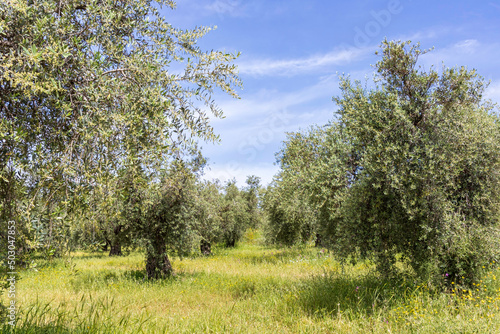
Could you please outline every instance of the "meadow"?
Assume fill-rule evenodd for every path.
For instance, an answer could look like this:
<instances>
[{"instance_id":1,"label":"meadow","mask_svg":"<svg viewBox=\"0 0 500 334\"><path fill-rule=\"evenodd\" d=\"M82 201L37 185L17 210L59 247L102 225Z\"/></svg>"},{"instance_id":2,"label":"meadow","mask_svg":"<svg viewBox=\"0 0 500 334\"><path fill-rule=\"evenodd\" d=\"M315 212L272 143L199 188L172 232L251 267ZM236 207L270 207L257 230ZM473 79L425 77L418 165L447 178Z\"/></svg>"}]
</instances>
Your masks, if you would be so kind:
<instances>
[{"instance_id":1,"label":"meadow","mask_svg":"<svg viewBox=\"0 0 500 334\"><path fill-rule=\"evenodd\" d=\"M21 307L17 327L4 326L1 333L238 333L500 333L500 285L496 277L500 272L492 271L471 290L462 289L450 281L446 293L433 288L424 282L417 282L403 275L399 278L383 279L375 272L372 264L368 262L341 265L332 253L312 246L277 248L264 246L256 233L249 235L234 250L215 246L213 256L196 256L172 259L176 275L169 279L153 281L145 279L143 254L134 252L122 257L110 257L101 252L75 252L70 259L39 260L36 269L24 271L18 283L17 301Z\"/></svg>"}]
</instances>

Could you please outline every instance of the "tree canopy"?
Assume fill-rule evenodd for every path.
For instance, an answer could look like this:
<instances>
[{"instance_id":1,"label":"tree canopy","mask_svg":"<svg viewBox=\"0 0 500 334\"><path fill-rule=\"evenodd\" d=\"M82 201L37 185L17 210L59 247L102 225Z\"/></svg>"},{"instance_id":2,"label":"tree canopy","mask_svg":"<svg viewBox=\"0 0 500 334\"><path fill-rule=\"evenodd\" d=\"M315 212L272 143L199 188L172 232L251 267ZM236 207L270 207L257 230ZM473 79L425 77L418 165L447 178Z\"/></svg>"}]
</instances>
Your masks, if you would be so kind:
<instances>
[{"instance_id":1,"label":"tree canopy","mask_svg":"<svg viewBox=\"0 0 500 334\"><path fill-rule=\"evenodd\" d=\"M212 29L204 27L187 30L177 29L167 22L161 11L175 8L175 2L141 0L105 1L42 0L24 1L14 0L0 3L0 186L3 221L22 214L26 216L70 217L71 212L91 202L86 197L100 194L99 205L113 207L113 192L98 189L109 187L109 182L131 166L139 167L148 179L154 180L174 157L181 157L183 152L194 148L196 139L214 141L218 139L209 122L210 114L221 118L222 112L211 98L217 88L236 98L235 88L240 84L233 61L238 55L217 51L202 51L196 42ZM86 215L93 208L88 205Z\"/></svg>"},{"instance_id":2,"label":"tree canopy","mask_svg":"<svg viewBox=\"0 0 500 334\"><path fill-rule=\"evenodd\" d=\"M280 177L300 185L297 191L306 193L311 205L319 205L319 218L316 229L324 234L332 247L345 257L371 257L383 274L393 273L398 255L421 277L449 274L469 284L498 256L500 224L500 120L493 104L482 99L487 83L474 71L463 67L426 70L417 65L419 57L429 52L410 42L395 42L383 41L381 48L381 60L374 66L377 72L376 83L371 89L346 77L341 78L342 95L333 99L339 107L337 120L323 129L312 130L307 134L291 134L280 156L281 170Z\"/></svg>"},{"instance_id":3,"label":"tree canopy","mask_svg":"<svg viewBox=\"0 0 500 334\"><path fill-rule=\"evenodd\" d=\"M180 252L191 225L194 171L203 164L196 142L219 140L210 123L210 117L223 117L212 95L219 90L237 98L235 89L241 85L232 61L239 55L218 51L203 51L196 42L213 28L206 27L184 30L173 27L163 15L165 10L174 9L175 1L125 0L121 1L93 0L43 0L25 1L13 0L0 3L0 184L2 224L10 220L18 221L18 243L22 249L37 247L32 222L37 221L37 228L51 241L59 230L67 240L72 230L97 232L105 237L111 246L111 254L121 254L121 243L126 243L134 232L134 238L147 241L147 273L154 278L169 273L168 246ZM183 167L192 156L192 167Z\"/></svg>"}]
</instances>

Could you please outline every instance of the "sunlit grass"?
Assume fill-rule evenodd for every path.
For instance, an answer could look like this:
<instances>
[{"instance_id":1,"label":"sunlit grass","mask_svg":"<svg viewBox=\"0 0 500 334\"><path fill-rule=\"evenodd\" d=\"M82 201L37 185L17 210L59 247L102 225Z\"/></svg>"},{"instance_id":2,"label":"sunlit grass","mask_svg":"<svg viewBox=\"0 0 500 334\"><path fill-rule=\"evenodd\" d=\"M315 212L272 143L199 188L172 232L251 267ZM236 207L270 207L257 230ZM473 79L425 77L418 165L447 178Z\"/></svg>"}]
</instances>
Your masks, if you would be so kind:
<instances>
[{"instance_id":1,"label":"sunlit grass","mask_svg":"<svg viewBox=\"0 0 500 334\"><path fill-rule=\"evenodd\" d=\"M500 285L497 278L499 271L492 271L470 290L454 284L446 294L433 289L424 283L402 278L387 280L376 275L370 262L343 266L327 251L311 247L303 247L282 249L265 247L251 240L234 249L215 248L213 256L172 259L176 275L170 279L152 282L145 279L143 254L133 253L125 257L111 257L98 253L76 253L70 263L65 260L55 260L51 263L38 263L38 271L31 270L23 272L18 284L17 300L22 312L16 333L257 333L408 333L500 333ZM3 332L14 332L8 327L4 327Z\"/></svg>"}]
</instances>

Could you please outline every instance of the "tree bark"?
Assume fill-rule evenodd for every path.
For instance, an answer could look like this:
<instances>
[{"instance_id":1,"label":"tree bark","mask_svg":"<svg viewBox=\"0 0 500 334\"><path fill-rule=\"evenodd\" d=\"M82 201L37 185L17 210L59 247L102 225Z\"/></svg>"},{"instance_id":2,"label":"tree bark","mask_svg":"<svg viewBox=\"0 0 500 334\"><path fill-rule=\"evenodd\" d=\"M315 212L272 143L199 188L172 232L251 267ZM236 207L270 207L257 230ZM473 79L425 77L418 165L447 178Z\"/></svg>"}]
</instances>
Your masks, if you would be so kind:
<instances>
[{"instance_id":1,"label":"tree bark","mask_svg":"<svg viewBox=\"0 0 500 334\"><path fill-rule=\"evenodd\" d=\"M206 256L211 255L211 243L203 239L203 240L200 241L200 250L202 254Z\"/></svg>"},{"instance_id":2,"label":"tree bark","mask_svg":"<svg viewBox=\"0 0 500 334\"><path fill-rule=\"evenodd\" d=\"M236 241L234 237L232 236L230 236L225 238L225 245L227 248L231 248L235 247Z\"/></svg>"},{"instance_id":3,"label":"tree bark","mask_svg":"<svg viewBox=\"0 0 500 334\"><path fill-rule=\"evenodd\" d=\"M316 233L315 246L316 247L323 247L323 244L321 235L318 233Z\"/></svg>"},{"instance_id":4,"label":"tree bark","mask_svg":"<svg viewBox=\"0 0 500 334\"><path fill-rule=\"evenodd\" d=\"M121 243L120 237L120 233L122 229L122 225L118 225L113 229L114 234L110 241L109 239L108 241L110 246L110 249L109 256L122 256Z\"/></svg>"},{"instance_id":5,"label":"tree bark","mask_svg":"<svg viewBox=\"0 0 500 334\"><path fill-rule=\"evenodd\" d=\"M109 256L122 256L123 254L122 255L121 243L117 240L115 240L115 243L110 243L110 249Z\"/></svg>"},{"instance_id":6,"label":"tree bark","mask_svg":"<svg viewBox=\"0 0 500 334\"><path fill-rule=\"evenodd\" d=\"M172 274L173 270L166 251L166 246L164 241L155 240L150 243L147 250L146 267L147 275L149 279L153 279L164 278L168 277Z\"/></svg>"}]
</instances>

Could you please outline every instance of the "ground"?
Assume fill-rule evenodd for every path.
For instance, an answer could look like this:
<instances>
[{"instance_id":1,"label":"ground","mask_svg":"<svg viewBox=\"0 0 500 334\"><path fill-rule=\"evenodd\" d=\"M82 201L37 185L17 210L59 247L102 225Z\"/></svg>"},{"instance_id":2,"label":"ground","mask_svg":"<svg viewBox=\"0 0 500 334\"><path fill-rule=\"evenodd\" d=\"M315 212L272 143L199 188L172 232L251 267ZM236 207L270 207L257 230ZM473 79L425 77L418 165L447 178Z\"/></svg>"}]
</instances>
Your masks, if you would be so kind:
<instances>
[{"instance_id":1,"label":"ground","mask_svg":"<svg viewBox=\"0 0 500 334\"><path fill-rule=\"evenodd\" d=\"M283 248L267 247L257 240L248 238L234 249L214 248L214 255L206 257L200 256L173 259L175 276L168 280L149 281L144 278L144 255L136 251L122 257L109 257L104 253L75 252L72 259L56 259L50 262L39 261L37 269L23 272L17 284L17 301L22 309L15 333L247 333L500 333L500 285L495 278L500 272L492 271L476 285L475 291L460 291L451 284L448 292L436 292L427 285L403 277L386 280L379 277L369 262L341 265L330 252L310 246ZM3 333L14 332L10 327L3 327Z\"/></svg>"}]
</instances>

